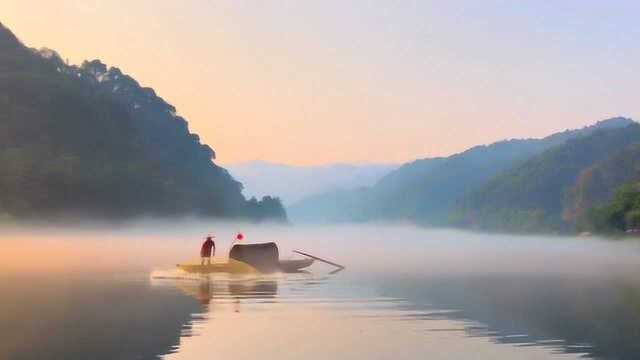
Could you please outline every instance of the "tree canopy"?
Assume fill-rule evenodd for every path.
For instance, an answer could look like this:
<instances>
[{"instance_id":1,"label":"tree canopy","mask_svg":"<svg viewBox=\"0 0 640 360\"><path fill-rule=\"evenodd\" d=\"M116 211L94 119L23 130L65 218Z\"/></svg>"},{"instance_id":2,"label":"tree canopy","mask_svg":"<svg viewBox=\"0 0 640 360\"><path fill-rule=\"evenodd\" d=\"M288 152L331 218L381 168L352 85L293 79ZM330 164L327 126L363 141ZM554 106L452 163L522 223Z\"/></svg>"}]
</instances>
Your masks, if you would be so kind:
<instances>
[{"instance_id":1,"label":"tree canopy","mask_svg":"<svg viewBox=\"0 0 640 360\"><path fill-rule=\"evenodd\" d=\"M269 197L261 201L248 201L241 195L242 185L231 177L227 171L214 163L215 152L190 131L186 120L176 114L176 109L157 95L153 89L140 86L137 81L116 68L109 68L96 59L78 66L67 65L52 49L36 51L23 46L9 30L0 25L0 214L6 218L45 218L69 215L105 218L127 218L140 215L159 216L184 216L191 215L243 219L285 219L284 211L278 199Z\"/></svg>"}]
</instances>

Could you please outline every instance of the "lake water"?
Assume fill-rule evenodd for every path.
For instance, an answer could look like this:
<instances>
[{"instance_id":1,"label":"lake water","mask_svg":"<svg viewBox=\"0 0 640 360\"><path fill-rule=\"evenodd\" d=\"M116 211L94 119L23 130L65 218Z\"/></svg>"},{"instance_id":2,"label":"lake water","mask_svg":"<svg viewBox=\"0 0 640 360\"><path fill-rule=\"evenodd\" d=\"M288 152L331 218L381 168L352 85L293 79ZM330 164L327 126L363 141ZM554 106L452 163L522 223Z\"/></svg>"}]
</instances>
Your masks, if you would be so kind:
<instances>
[{"instance_id":1,"label":"lake water","mask_svg":"<svg viewBox=\"0 0 640 360\"><path fill-rule=\"evenodd\" d=\"M484 235L452 231L419 229L411 226L337 226L333 227L269 226L256 227L237 224L209 224L187 221L169 224L154 222L118 228L99 226L79 228L48 227L4 229L0 271L0 359L197 359L217 357L240 359L566 359L589 357L601 359L639 359L640 351L640 243L607 241L595 239ZM289 258L295 248L347 265L347 269L331 275L332 267L317 262L304 274L186 276L174 270L174 263L196 259L203 236L215 233L219 253L226 253L236 232L244 232L247 242L277 241L282 258Z\"/></svg>"}]
</instances>

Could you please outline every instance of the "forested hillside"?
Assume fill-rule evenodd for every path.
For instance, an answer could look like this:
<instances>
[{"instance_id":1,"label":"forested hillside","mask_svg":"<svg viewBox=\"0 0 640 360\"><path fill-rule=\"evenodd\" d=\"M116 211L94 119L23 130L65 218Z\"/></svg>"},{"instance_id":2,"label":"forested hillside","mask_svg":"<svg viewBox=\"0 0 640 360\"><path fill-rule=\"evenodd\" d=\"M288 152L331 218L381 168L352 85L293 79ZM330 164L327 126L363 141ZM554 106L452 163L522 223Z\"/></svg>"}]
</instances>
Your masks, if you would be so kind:
<instances>
[{"instance_id":1,"label":"forested hillside","mask_svg":"<svg viewBox=\"0 0 640 360\"><path fill-rule=\"evenodd\" d=\"M499 176L464 199L457 214L456 224L475 228L506 231L574 231L576 224L576 219L593 206L608 200L621 184L632 177L627 159L636 160L626 155L637 153L637 146L640 142L640 125L632 124L623 128L600 130L590 135L569 140L563 145L552 148L532 158Z\"/></svg>"},{"instance_id":2,"label":"forested hillside","mask_svg":"<svg viewBox=\"0 0 640 360\"><path fill-rule=\"evenodd\" d=\"M574 186L568 190L563 219L577 224L579 230L588 231L594 231L591 217L593 208L605 206L613 199L616 192L627 185L635 183L640 180L640 143L635 143L607 159L581 171Z\"/></svg>"},{"instance_id":3,"label":"forested hillside","mask_svg":"<svg viewBox=\"0 0 640 360\"><path fill-rule=\"evenodd\" d=\"M579 225L581 230L603 234L612 235L618 235L624 232L636 236L640 233L640 184L637 180L619 187L612 199L604 205L595 207L589 210Z\"/></svg>"},{"instance_id":4,"label":"forested hillside","mask_svg":"<svg viewBox=\"0 0 640 360\"><path fill-rule=\"evenodd\" d=\"M108 68L97 60L77 66L68 65L52 50L35 51L26 47L7 29L0 24L0 216L10 219L49 218L72 214L85 217L110 218L126 218L139 215L164 216L198 215L242 219L285 219L284 211L278 199L267 197L260 201L246 201L241 192L242 185L236 181L222 168L214 164L215 152L208 146L201 143L197 135L189 131L187 122L176 114L176 109L154 93L153 89L142 87L133 79L116 68Z\"/></svg>"},{"instance_id":5,"label":"forested hillside","mask_svg":"<svg viewBox=\"0 0 640 360\"><path fill-rule=\"evenodd\" d=\"M565 210L563 218L575 224L578 231L605 233L614 233L629 230L637 230L640 226L640 141L627 147L622 151L599 163L585 169L579 175L575 185L568 192Z\"/></svg>"}]
</instances>

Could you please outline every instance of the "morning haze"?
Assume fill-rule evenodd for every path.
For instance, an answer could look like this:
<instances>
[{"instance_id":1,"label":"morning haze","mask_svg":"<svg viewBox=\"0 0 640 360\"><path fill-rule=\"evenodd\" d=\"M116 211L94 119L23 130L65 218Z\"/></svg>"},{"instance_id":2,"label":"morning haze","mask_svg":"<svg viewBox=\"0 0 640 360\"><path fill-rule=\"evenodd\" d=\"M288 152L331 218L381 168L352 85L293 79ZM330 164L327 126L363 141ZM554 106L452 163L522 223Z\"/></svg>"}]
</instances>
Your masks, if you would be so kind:
<instances>
[{"instance_id":1,"label":"morning haze","mask_svg":"<svg viewBox=\"0 0 640 360\"><path fill-rule=\"evenodd\" d=\"M640 5L631 1L453 1L179 1L160 0L66 1L4 0L0 6L0 282L0 359L15 360L197 360L213 358L299 360L416 359L571 359L634 360L640 358L640 241L640 110L636 95Z\"/></svg>"}]
</instances>

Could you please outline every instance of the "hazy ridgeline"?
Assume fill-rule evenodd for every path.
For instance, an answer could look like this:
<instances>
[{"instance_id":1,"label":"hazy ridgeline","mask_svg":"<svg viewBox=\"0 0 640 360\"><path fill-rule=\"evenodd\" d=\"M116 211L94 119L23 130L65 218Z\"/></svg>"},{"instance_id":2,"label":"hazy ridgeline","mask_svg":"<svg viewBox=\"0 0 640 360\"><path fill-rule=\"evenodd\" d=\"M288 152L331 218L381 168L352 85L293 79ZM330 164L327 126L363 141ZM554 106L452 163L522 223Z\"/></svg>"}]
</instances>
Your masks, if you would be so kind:
<instances>
[{"instance_id":1,"label":"hazy ridgeline","mask_svg":"<svg viewBox=\"0 0 640 360\"><path fill-rule=\"evenodd\" d=\"M289 217L295 222L327 223L408 222L425 225L521 233L572 233L586 231L604 233L618 233L640 226L640 213L634 203L640 171L639 165L640 126L628 118L612 118L581 129L560 132L540 139L514 139L476 147L448 157L417 160L406 164L382 178L375 185L351 190L339 189L311 196L288 207Z\"/></svg>"},{"instance_id":2,"label":"hazy ridgeline","mask_svg":"<svg viewBox=\"0 0 640 360\"><path fill-rule=\"evenodd\" d=\"M335 164L311 166L299 166L279 164L263 161L251 161L246 163L234 164L226 166L231 175L244 185L244 194L248 197L253 196L260 198L266 195L277 194L285 206L291 205L309 196L318 194L337 189L349 190L372 185L385 175L398 167L394 164Z\"/></svg>"}]
</instances>

